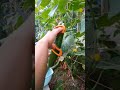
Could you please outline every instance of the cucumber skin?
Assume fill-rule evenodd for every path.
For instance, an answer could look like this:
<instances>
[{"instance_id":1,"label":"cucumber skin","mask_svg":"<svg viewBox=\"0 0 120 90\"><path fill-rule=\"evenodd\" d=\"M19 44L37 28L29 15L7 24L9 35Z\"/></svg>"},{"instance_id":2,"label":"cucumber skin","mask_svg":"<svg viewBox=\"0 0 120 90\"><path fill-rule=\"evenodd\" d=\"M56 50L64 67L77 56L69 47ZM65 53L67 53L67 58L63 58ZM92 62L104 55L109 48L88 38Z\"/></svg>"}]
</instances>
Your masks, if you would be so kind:
<instances>
[{"instance_id":1,"label":"cucumber skin","mask_svg":"<svg viewBox=\"0 0 120 90\"><path fill-rule=\"evenodd\" d=\"M48 62L48 67L52 67L54 65L55 61L56 59L57 61L58 56L52 52L51 52ZM57 46L57 47L61 48L63 37L64 34L62 34L60 33L56 38L55 43ZM58 53L58 52L57 51L57 53Z\"/></svg>"}]
</instances>

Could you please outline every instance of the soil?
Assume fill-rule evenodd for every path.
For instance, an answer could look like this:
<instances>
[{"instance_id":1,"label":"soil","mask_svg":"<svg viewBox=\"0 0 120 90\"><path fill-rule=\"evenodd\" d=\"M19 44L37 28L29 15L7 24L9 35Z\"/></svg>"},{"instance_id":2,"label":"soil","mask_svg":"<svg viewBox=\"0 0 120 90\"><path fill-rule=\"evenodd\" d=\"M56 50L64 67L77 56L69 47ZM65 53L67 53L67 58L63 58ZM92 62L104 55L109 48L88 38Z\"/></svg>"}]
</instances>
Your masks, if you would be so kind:
<instances>
[{"instance_id":1,"label":"soil","mask_svg":"<svg viewBox=\"0 0 120 90\"><path fill-rule=\"evenodd\" d=\"M49 85L51 90L56 90L55 87L58 82L58 81L62 81L62 84L61 84L63 88L63 90L85 90L85 76L83 73L81 76L77 76L75 79L70 72L68 71L70 70L65 70L61 68L56 68L58 69L54 70L54 74L51 81Z\"/></svg>"}]
</instances>

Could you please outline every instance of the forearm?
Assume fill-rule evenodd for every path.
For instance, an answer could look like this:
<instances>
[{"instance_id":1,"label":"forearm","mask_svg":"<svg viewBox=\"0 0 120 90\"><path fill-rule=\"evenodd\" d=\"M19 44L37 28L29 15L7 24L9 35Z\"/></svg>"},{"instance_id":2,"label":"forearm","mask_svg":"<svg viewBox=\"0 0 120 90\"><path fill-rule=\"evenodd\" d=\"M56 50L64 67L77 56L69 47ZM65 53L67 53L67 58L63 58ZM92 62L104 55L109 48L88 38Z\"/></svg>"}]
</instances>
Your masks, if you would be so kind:
<instances>
[{"instance_id":1,"label":"forearm","mask_svg":"<svg viewBox=\"0 0 120 90\"><path fill-rule=\"evenodd\" d=\"M48 54L48 43L44 40L40 40L35 47L35 87L36 89L34 90L42 90L43 88L45 76L47 69Z\"/></svg>"},{"instance_id":2,"label":"forearm","mask_svg":"<svg viewBox=\"0 0 120 90\"><path fill-rule=\"evenodd\" d=\"M31 15L28 20L17 30L10 35L3 44L0 48L0 79L0 90L27 90L29 87L30 82L32 73L32 48L34 33L33 29L34 27L33 25L34 21L32 18L30 21ZM28 26L29 22L31 22L30 25L29 24Z\"/></svg>"}]
</instances>

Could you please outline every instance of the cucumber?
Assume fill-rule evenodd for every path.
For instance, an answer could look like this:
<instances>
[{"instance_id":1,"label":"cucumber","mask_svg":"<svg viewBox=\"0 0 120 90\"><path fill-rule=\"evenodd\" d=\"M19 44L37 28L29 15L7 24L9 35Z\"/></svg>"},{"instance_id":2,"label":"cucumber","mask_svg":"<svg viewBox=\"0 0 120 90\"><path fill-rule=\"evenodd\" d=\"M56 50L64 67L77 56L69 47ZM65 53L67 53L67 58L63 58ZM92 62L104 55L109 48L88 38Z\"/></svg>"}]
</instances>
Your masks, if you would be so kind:
<instances>
[{"instance_id":1,"label":"cucumber","mask_svg":"<svg viewBox=\"0 0 120 90\"><path fill-rule=\"evenodd\" d=\"M48 67L52 67L57 59L59 57L57 55L52 52L50 55L48 62ZM57 35L59 36L56 37L55 44L56 44L58 48L61 48L63 37L63 35L65 34L61 33ZM55 52L60 53L58 51Z\"/></svg>"}]
</instances>

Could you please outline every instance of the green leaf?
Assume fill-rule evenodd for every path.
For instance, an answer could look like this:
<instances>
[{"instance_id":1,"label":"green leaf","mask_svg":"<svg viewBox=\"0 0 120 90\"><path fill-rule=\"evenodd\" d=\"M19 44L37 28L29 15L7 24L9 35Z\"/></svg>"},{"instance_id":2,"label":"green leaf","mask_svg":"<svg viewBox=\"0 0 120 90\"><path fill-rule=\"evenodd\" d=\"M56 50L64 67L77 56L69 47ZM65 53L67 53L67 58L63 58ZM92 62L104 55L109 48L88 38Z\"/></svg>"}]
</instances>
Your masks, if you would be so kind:
<instances>
[{"instance_id":1,"label":"green leaf","mask_svg":"<svg viewBox=\"0 0 120 90\"><path fill-rule=\"evenodd\" d=\"M76 37L80 37L80 35L81 37L80 32L79 32L75 34Z\"/></svg>"},{"instance_id":2,"label":"green leaf","mask_svg":"<svg viewBox=\"0 0 120 90\"><path fill-rule=\"evenodd\" d=\"M53 5L58 5L59 0L53 0Z\"/></svg>"},{"instance_id":3,"label":"green leaf","mask_svg":"<svg viewBox=\"0 0 120 90\"><path fill-rule=\"evenodd\" d=\"M62 13L66 11L66 7L68 0L59 0L58 5L58 10Z\"/></svg>"},{"instance_id":4,"label":"green leaf","mask_svg":"<svg viewBox=\"0 0 120 90\"><path fill-rule=\"evenodd\" d=\"M48 15L51 17L53 17L53 16L56 11L58 7L58 5L56 6L52 9Z\"/></svg>"},{"instance_id":5,"label":"green leaf","mask_svg":"<svg viewBox=\"0 0 120 90\"><path fill-rule=\"evenodd\" d=\"M43 19L47 19L48 17L48 15L50 11L50 9L46 9L48 10L44 10L41 15L41 16Z\"/></svg>"},{"instance_id":6,"label":"green leaf","mask_svg":"<svg viewBox=\"0 0 120 90\"><path fill-rule=\"evenodd\" d=\"M35 13L38 13L39 11L39 9L37 8L35 8Z\"/></svg>"},{"instance_id":7,"label":"green leaf","mask_svg":"<svg viewBox=\"0 0 120 90\"><path fill-rule=\"evenodd\" d=\"M39 4L43 7L46 7L50 2L52 0L42 0L41 4Z\"/></svg>"},{"instance_id":8,"label":"green leaf","mask_svg":"<svg viewBox=\"0 0 120 90\"><path fill-rule=\"evenodd\" d=\"M76 37L80 37L84 35L86 33L84 32L81 33L79 32L75 34Z\"/></svg>"},{"instance_id":9,"label":"green leaf","mask_svg":"<svg viewBox=\"0 0 120 90\"><path fill-rule=\"evenodd\" d=\"M81 2L79 5L79 8L85 8L85 2Z\"/></svg>"},{"instance_id":10,"label":"green leaf","mask_svg":"<svg viewBox=\"0 0 120 90\"><path fill-rule=\"evenodd\" d=\"M72 0L70 4L69 5L69 9L72 10L78 10L80 8L84 8L85 6L85 2L81 2L81 0Z\"/></svg>"}]
</instances>

